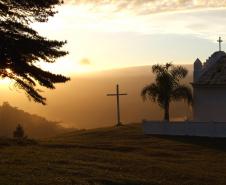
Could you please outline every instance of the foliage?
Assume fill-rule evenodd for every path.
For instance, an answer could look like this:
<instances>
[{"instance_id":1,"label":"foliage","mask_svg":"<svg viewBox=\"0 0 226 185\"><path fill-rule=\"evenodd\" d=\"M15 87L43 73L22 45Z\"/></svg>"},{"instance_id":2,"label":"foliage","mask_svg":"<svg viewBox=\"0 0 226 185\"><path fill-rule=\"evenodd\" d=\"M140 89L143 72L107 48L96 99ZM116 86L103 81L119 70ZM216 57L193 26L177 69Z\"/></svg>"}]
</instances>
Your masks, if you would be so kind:
<instances>
[{"instance_id":1,"label":"foliage","mask_svg":"<svg viewBox=\"0 0 226 185\"><path fill-rule=\"evenodd\" d=\"M0 73L0 77L5 78L9 78L15 82L15 86L24 90L29 98L31 98L36 102L44 104L46 103L46 99L40 95L40 91L37 87L38 84L47 88L53 89L55 88L54 83L59 83L68 81L70 79L61 75L53 74L38 67L38 63L42 61L50 63L54 63L57 58L65 56L67 52L60 49L67 42L63 41L49 40L46 38L41 36L29 26L34 22L46 22L49 16L53 16L56 12L53 7L62 3L58 0L6 0L0 0Z\"/></svg>"},{"instance_id":2,"label":"foliage","mask_svg":"<svg viewBox=\"0 0 226 185\"><path fill-rule=\"evenodd\" d=\"M20 139L26 137L24 135L24 131L23 127L19 124L18 124L15 131L13 133L14 138Z\"/></svg>"},{"instance_id":3,"label":"foliage","mask_svg":"<svg viewBox=\"0 0 226 185\"><path fill-rule=\"evenodd\" d=\"M156 65L152 66L152 70L155 75L156 75L155 82L148 85L143 88L141 94L141 95L145 101L148 98L155 102L158 102L159 106L164 109L164 120L169 121L169 105L171 101L178 101L183 99L187 101L188 105L192 103L192 91L190 87L186 85L182 85L180 84L180 80L185 78L186 77L188 72L187 69L181 66L175 66L170 63L168 63L164 65Z\"/></svg>"}]
</instances>

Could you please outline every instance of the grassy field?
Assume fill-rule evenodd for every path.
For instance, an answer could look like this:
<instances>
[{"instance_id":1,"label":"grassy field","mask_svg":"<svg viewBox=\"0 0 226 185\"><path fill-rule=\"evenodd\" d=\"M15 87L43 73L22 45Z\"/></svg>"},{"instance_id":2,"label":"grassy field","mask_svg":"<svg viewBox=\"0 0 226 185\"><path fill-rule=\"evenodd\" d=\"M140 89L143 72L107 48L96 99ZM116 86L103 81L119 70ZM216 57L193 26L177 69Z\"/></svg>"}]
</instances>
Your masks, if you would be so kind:
<instances>
[{"instance_id":1,"label":"grassy field","mask_svg":"<svg viewBox=\"0 0 226 185\"><path fill-rule=\"evenodd\" d=\"M226 139L215 139L187 137L146 136L142 134L141 125L134 124L117 128L107 128L70 133L51 139L25 145L19 145L12 141L4 140L0 141L0 185L45 185L49 184L54 185L152 185L226 185Z\"/></svg>"}]
</instances>

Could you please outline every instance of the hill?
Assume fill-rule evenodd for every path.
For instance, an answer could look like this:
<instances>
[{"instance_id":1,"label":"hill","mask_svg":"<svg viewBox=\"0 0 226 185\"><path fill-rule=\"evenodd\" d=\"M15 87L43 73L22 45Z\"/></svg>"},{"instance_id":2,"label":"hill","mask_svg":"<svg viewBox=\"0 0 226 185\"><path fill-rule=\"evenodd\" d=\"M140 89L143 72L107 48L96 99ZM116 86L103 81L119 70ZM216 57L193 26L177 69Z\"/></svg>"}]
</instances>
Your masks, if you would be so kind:
<instances>
[{"instance_id":1,"label":"hill","mask_svg":"<svg viewBox=\"0 0 226 185\"><path fill-rule=\"evenodd\" d=\"M41 141L38 145L22 146L13 145L9 146L1 145L0 162L1 166L0 171L0 184L9 185L13 184L34 185L108 185L200 185L226 185L226 139L220 139L201 138L191 137L179 137L147 136L143 135L141 125L139 124L131 124L117 128L104 128L92 130L87 130L67 133L49 140Z\"/></svg>"},{"instance_id":2,"label":"hill","mask_svg":"<svg viewBox=\"0 0 226 185\"><path fill-rule=\"evenodd\" d=\"M50 121L42 117L37 115L33 115L26 112L10 105L9 103L5 102L0 107L0 136L3 137L12 137L13 132L18 124L22 125L27 136L33 138L41 138L54 136L61 133L68 131L68 129L63 128L59 123L54 121Z\"/></svg>"},{"instance_id":3,"label":"hill","mask_svg":"<svg viewBox=\"0 0 226 185\"><path fill-rule=\"evenodd\" d=\"M115 78L120 77L129 77L136 76L134 77L145 76L151 76L153 77L151 70L151 65L147 65L143 66L136 66L120 68L105 70L94 72L87 73L79 75L84 77L86 76L101 77L105 76L106 77L111 77ZM188 64L186 65L181 65L188 69L188 70L190 74L193 72L193 65Z\"/></svg>"}]
</instances>

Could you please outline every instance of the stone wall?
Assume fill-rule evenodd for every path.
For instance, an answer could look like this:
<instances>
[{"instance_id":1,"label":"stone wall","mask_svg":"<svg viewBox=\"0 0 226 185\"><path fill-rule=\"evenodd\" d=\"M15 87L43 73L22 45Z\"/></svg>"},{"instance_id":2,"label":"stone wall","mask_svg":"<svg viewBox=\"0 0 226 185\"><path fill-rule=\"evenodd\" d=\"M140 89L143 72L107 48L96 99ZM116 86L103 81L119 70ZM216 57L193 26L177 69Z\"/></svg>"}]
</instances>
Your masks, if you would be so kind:
<instances>
[{"instance_id":1,"label":"stone wall","mask_svg":"<svg viewBox=\"0 0 226 185\"><path fill-rule=\"evenodd\" d=\"M143 124L143 128L144 134L157 135L164 135L185 136L194 136L209 137L213 137L226 138L226 121L225 123L221 122L189 122L191 121L183 122L173 122L153 121L148 121L144 120L142 124Z\"/></svg>"}]
</instances>

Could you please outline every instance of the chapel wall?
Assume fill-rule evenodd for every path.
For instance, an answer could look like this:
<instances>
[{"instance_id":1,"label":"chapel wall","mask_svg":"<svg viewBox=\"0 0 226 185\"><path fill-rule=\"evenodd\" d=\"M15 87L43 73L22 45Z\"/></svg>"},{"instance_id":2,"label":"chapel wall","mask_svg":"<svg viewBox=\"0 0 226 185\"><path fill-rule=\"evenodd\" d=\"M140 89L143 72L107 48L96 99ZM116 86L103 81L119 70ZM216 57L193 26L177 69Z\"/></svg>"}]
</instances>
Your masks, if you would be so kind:
<instances>
[{"instance_id":1,"label":"chapel wall","mask_svg":"<svg viewBox=\"0 0 226 185\"><path fill-rule=\"evenodd\" d=\"M226 121L226 87L224 88L219 87L219 88L213 87L215 88L207 87L195 87L194 90L194 94L193 115L193 119L196 121L218 121L216 122Z\"/></svg>"}]
</instances>

